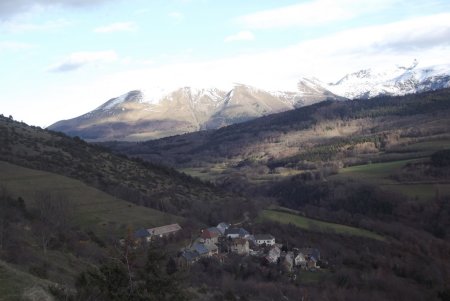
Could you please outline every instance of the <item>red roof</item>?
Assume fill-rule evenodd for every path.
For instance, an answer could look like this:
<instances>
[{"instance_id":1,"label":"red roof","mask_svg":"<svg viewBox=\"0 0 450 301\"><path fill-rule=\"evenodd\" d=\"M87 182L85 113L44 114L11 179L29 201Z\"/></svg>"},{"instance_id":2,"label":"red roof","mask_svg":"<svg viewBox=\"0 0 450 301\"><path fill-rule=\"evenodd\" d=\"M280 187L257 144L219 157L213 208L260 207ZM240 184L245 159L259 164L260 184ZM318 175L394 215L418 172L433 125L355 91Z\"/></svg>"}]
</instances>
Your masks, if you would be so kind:
<instances>
[{"instance_id":1,"label":"red roof","mask_svg":"<svg viewBox=\"0 0 450 301\"><path fill-rule=\"evenodd\" d=\"M201 235L201 238L206 239L211 239L219 236L218 235L216 232L210 231L207 229L203 231Z\"/></svg>"}]
</instances>

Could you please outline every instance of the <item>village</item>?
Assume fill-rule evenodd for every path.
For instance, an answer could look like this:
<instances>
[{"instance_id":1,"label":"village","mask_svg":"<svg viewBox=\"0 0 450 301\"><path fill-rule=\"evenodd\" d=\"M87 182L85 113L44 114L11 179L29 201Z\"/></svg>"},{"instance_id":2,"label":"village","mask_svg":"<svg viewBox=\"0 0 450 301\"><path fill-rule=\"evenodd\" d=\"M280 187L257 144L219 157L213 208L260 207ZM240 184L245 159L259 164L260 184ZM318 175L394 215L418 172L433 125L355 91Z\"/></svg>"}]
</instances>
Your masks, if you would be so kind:
<instances>
[{"instance_id":1,"label":"village","mask_svg":"<svg viewBox=\"0 0 450 301\"><path fill-rule=\"evenodd\" d=\"M229 256L236 255L243 256L253 256L261 259L261 263L277 265L285 272L291 272L295 270L300 270L317 271L320 267L320 251L316 248L307 247L301 248L293 248L289 249L281 244L276 242L276 237L268 233L252 234L244 228L233 226L228 223L222 222L215 226L201 230L200 237L194 237L189 244L181 249L178 256L177 261L180 267L187 268L196 262L203 258L216 258L222 262ZM134 237L136 241L149 243L153 240L162 238L172 236L182 229L179 224L171 224L155 228L147 229L140 229L134 232Z\"/></svg>"}]
</instances>

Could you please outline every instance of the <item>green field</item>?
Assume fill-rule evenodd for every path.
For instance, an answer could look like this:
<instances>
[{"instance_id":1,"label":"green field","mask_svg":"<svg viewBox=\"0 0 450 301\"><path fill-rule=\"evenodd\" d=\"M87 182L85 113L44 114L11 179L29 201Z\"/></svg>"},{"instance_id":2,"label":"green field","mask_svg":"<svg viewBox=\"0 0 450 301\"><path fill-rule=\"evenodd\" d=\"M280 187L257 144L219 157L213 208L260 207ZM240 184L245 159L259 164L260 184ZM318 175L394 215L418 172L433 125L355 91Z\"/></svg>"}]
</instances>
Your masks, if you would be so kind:
<instances>
[{"instance_id":1,"label":"green field","mask_svg":"<svg viewBox=\"0 0 450 301\"><path fill-rule=\"evenodd\" d=\"M288 212L284 212L273 210L263 210L258 218L265 220L269 220L274 221L285 224L292 224L302 229L313 231L333 233L356 236L379 240L385 240L382 236L364 229L357 228L340 224L331 223L317 220L305 217L292 213Z\"/></svg>"},{"instance_id":2,"label":"green field","mask_svg":"<svg viewBox=\"0 0 450 301\"><path fill-rule=\"evenodd\" d=\"M99 190L89 186L77 180L51 173L26 168L0 161L0 186L4 187L15 197L21 197L25 200L27 207L33 207L34 201L38 192L46 191L60 195L68 202L73 211L73 223L81 227L91 229L100 236L109 235L115 235L113 236L123 235L128 227L136 228L145 227L147 228L175 222L179 222L181 218L149 208L133 204L124 200L113 197Z\"/></svg>"},{"instance_id":3,"label":"green field","mask_svg":"<svg viewBox=\"0 0 450 301\"><path fill-rule=\"evenodd\" d=\"M441 183L419 182L410 183L398 182L389 177L408 163L413 162L418 162L424 159L412 159L410 160L404 160L382 163L376 163L354 166L341 169L337 175L330 177L330 179L339 179L348 178L365 181L378 186L384 189L403 194L412 198L416 198L420 200L426 200L435 196L438 190L441 196L450 195L450 183Z\"/></svg>"},{"instance_id":4,"label":"green field","mask_svg":"<svg viewBox=\"0 0 450 301\"><path fill-rule=\"evenodd\" d=\"M50 281L43 280L33 276L27 273L22 272L14 268L8 264L0 260L0 301L30 300L25 298L24 299L24 294L31 295L36 295L34 296L45 294L44 290L41 288L45 288L52 284ZM48 300L46 299L35 299L38 300Z\"/></svg>"},{"instance_id":5,"label":"green field","mask_svg":"<svg viewBox=\"0 0 450 301\"><path fill-rule=\"evenodd\" d=\"M378 181L380 184L385 182L389 184L393 181L389 179L390 175L397 170L399 170L408 163L415 162L421 159L413 159L409 160L403 160L390 162L378 163L374 163L363 165L359 165L345 168L341 169L336 177L343 176L348 177L348 176L357 178L361 179L374 180Z\"/></svg>"}]
</instances>

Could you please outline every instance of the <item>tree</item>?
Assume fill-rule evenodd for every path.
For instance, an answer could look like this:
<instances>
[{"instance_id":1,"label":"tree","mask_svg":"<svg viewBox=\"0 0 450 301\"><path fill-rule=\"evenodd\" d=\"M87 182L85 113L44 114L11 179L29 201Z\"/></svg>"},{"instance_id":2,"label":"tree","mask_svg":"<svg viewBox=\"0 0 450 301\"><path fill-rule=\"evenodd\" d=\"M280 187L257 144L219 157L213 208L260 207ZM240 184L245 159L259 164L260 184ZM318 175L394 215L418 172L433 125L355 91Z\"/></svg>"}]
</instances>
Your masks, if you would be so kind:
<instances>
[{"instance_id":1,"label":"tree","mask_svg":"<svg viewBox=\"0 0 450 301\"><path fill-rule=\"evenodd\" d=\"M69 224L70 212L70 205L68 200L62 195L56 195L45 191L41 191L36 194L35 200L36 204L35 213L38 220L35 228L40 240L44 253L46 253L50 240L60 234L67 230Z\"/></svg>"},{"instance_id":2,"label":"tree","mask_svg":"<svg viewBox=\"0 0 450 301\"><path fill-rule=\"evenodd\" d=\"M82 273L78 278L76 285L78 291L77 300L109 300L113 301L117 300L156 301L180 301L187 300L187 297L181 289L179 276L175 273L169 274L167 270L167 257L154 247L150 247L147 251L144 247L135 246L126 238L124 244L121 249L122 254L117 254L97 269L93 269Z\"/></svg>"}]
</instances>

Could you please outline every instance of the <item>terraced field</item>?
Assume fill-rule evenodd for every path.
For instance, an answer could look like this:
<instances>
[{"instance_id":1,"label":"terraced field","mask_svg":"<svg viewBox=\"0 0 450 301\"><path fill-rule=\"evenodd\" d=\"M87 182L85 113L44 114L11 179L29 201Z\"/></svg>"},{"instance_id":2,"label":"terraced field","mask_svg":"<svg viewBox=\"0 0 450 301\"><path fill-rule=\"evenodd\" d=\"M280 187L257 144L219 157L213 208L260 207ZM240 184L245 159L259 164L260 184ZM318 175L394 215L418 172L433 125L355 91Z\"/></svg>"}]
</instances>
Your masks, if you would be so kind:
<instances>
[{"instance_id":1,"label":"terraced field","mask_svg":"<svg viewBox=\"0 0 450 301\"><path fill-rule=\"evenodd\" d=\"M302 229L313 231L338 233L338 234L358 236L383 241L384 237L375 233L362 229L345 225L326 222L313 219L302 216L295 214L292 210L288 211L271 210L263 210L258 218L265 220L269 220L285 224L292 224Z\"/></svg>"}]
</instances>

